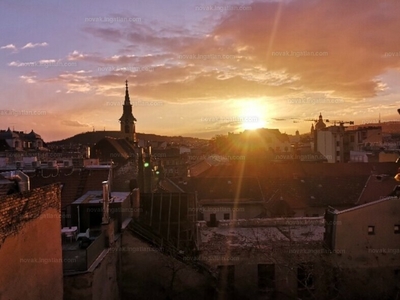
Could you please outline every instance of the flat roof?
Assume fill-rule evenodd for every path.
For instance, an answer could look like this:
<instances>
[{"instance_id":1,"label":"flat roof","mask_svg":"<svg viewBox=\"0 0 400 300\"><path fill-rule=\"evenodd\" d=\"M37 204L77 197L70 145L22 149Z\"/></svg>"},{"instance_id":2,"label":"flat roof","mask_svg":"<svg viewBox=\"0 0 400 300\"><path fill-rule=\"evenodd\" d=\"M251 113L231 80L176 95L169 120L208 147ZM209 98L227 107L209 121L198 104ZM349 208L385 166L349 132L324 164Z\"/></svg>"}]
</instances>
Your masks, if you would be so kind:
<instances>
[{"instance_id":1,"label":"flat roof","mask_svg":"<svg viewBox=\"0 0 400 300\"><path fill-rule=\"evenodd\" d=\"M72 204L88 204L100 203L104 202L102 196L103 192L99 190L97 191L89 191L73 202ZM110 203L122 203L125 199L129 197L130 193L128 192L111 192Z\"/></svg>"}]
</instances>

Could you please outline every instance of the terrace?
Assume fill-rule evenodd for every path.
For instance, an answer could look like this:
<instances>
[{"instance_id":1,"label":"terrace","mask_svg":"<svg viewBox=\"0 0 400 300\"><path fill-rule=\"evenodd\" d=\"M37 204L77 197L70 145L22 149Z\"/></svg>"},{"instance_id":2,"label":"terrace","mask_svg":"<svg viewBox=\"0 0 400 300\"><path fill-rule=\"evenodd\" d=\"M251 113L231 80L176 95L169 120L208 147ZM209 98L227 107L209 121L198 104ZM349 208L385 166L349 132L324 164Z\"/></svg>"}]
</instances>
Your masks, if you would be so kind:
<instances>
[{"instance_id":1,"label":"terrace","mask_svg":"<svg viewBox=\"0 0 400 300\"><path fill-rule=\"evenodd\" d=\"M71 239L63 238L62 244L63 266L63 272L80 272L89 270L92 265L103 251L106 247L105 240L105 235L100 228L93 228L89 230L89 237L82 237L79 234L77 238L75 236Z\"/></svg>"}]
</instances>

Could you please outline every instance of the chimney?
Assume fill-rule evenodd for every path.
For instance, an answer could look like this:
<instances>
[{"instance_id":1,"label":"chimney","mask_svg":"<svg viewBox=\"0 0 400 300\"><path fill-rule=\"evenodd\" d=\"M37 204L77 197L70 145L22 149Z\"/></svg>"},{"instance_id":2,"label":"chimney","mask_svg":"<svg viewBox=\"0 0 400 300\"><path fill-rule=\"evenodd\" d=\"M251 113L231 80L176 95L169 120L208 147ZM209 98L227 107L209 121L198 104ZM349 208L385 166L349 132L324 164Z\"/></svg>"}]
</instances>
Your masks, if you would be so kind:
<instances>
[{"instance_id":1,"label":"chimney","mask_svg":"<svg viewBox=\"0 0 400 300\"><path fill-rule=\"evenodd\" d=\"M112 181L113 175L113 161L111 160L110 164L110 168L108 176L108 190L109 198L111 198Z\"/></svg>"},{"instance_id":2,"label":"chimney","mask_svg":"<svg viewBox=\"0 0 400 300\"><path fill-rule=\"evenodd\" d=\"M103 211L102 224L108 224L109 222L109 190L108 181L104 181L102 182L103 190Z\"/></svg>"},{"instance_id":3,"label":"chimney","mask_svg":"<svg viewBox=\"0 0 400 300\"><path fill-rule=\"evenodd\" d=\"M14 181L18 186L19 191L22 192L29 191L30 189L30 177L21 171L17 170L18 171L9 171L0 173L2 175L7 179L11 181Z\"/></svg>"}]
</instances>

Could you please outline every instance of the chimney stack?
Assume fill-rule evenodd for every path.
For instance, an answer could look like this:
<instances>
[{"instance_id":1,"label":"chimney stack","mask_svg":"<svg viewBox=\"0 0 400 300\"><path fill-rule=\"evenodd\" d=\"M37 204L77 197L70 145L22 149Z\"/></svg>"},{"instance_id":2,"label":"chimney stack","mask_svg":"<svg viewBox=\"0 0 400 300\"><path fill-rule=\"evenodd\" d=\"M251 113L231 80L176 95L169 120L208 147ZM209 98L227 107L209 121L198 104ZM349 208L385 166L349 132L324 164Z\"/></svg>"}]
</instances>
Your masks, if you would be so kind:
<instances>
[{"instance_id":1,"label":"chimney stack","mask_svg":"<svg viewBox=\"0 0 400 300\"><path fill-rule=\"evenodd\" d=\"M102 224L108 224L109 222L109 190L108 181L104 181L102 182L103 190L103 211Z\"/></svg>"}]
</instances>

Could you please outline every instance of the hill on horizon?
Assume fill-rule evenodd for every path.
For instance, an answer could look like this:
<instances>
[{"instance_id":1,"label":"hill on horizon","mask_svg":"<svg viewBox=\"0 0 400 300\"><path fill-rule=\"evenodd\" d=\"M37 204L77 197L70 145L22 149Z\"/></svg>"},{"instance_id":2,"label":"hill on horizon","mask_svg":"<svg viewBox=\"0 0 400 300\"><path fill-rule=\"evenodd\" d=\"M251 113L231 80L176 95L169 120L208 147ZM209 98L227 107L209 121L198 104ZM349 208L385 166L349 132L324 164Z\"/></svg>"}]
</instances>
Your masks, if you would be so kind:
<instances>
[{"instance_id":1,"label":"hill on horizon","mask_svg":"<svg viewBox=\"0 0 400 300\"><path fill-rule=\"evenodd\" d=\"M400 133L400 120L398 121L389 121L385 122L385 121L378 123L380 122L372 123L368 123L360 124L349 126L346 128L351 129L356 129L359 127L378 126L382 127L382 132L385 133Z\"/></svg>"},{"instance_id":2,"label":"hill on horizon","mask_svg":"<svg viewBox=\"0 0 400 300\"><path fill-rule=\"evenodd\" d=\"M124 134L119 131L91 131L93 132L88 132L77 134L71 137L61 140L49 142L46 144L51 145L57 145L78 144L87 145L91 146L95 144L100 140L105 137L124 138ZM202 139L190 137L174 136L163 136L154 134L136 133L136 136L138 140L158 141L163 142L163 141L172 142L185 142L206 140L207 139Z\"/></svg>"}]
</instances>

